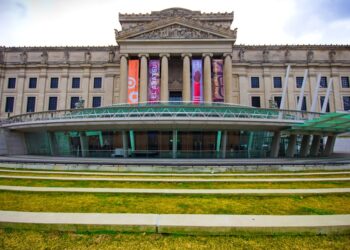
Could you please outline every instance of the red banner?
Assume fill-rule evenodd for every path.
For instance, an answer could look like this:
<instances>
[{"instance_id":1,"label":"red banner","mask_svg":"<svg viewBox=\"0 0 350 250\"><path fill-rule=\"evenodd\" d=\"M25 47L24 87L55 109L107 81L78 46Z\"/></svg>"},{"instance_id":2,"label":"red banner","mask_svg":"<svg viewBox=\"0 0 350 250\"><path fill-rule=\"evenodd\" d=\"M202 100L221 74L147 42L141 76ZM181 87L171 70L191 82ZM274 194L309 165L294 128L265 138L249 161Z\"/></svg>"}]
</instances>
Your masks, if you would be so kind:
<instances>
[{"instance_id":1,"label":"red banner","mask_svg":"<svg viewBox=\"0 0 350 250\"><path fill-rule=\"evenodd\" d=\"M192 60L192 103L198 104L199 103L203 102L203 93L202 74L202 60Z\"/></svg>"},{"instance_id":2,"label":"red banner","mask_svg":"<svg viewBox=\"0 0 350 250\"><path fill-rule=\"evenodd\" d=\"M224 91L223 72L223 60L221 59L214 59L212 62L213 71L212 80L212 96L213 102L224 102Z\"/></svg>"},{"instance_id":3,"label":"red banner","mask_svg":"<svg viewBox=\"0 0 350 250\"><path fill-rule=\"evenodd\" d=\"M138 102L138 95L139 75L139 60L129 60L128 63L128 103L131 104L137 104Z\"/></svg>"}]
</instances>

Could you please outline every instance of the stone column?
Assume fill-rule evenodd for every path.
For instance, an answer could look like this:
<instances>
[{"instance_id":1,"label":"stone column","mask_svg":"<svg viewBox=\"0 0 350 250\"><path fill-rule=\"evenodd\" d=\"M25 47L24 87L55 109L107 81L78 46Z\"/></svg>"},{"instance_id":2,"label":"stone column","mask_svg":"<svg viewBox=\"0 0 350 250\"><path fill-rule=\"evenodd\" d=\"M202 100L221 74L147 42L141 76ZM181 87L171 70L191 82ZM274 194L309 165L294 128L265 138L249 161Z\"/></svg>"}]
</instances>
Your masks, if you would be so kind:
<instances>
[{"instance_id":1,"label":"stone column","mask_svg":"<svg viewBox=\"0 0 350 250\"><path fill-rule=\"evenodd\" d=\"M119 98L119 103L127 103L128 97L128 62L127 57L129 56L126 54L124 54L120 56L120 79Z\"/></svg>"},{"instance_id":2,"label":"stone column","mask_svg":"<svg viewBox=\"0 0 350 250\"><path fill-rule=\"evenodd\" d=\"M326 144L325 149L323 155L326 156L330 156L333 152L334 147L336 139L336 137L334 134L333 136L329 136L328 135Z\"/></svg>"},{"instance_id":3,"label":"stone column","mask_svg":"<svg viewBox=\"0 0 350 250\"><path fill-rule=\"evenodd\" d=\"M68 95L67 95L69 91L68 92L69 86L68 88L69 80L69 70L68 66L65 65L62 69L62 72L59 81L59 85L60 95L58 99L58 109L70 109L70 100L68 100Z\"/></svg>"},{"instance_id":4,"label":"stone column","mask_svg":"<svg viewBox=\"0 0 350 250\"><path fill-rule=\"evenodd\" d=\"M297 135L291 134L289 137L289 141L286 154L287 157L294 157L296 146L297 139Z\"/></svg>"},{"instance_id":5,"label":"stone column","mask_svg":"<svg viewBox=\"0 0 350 250\"><path fill-rule=\"evenodd\" d=\"M281 133L280 131L276 131L273 136L272 141L270 157L277 158L278 156L280 145Z\"/></svg>"},{"instance_id":6,"label":"stone column","mask_svg":"<svg viewBox=\"0 0 350 250\"><path fill-rule=\"evenodd\" d=\"M309 147L311 136L309 135L304 135L302 139L300 152L300 156L302 157L306 157L308 155L309 151Z\"/></svg>"},{"instance_id":7,"label":"stone column","mask_svg":"<svg viewBox=\"0 0 350 250\"><path fill-rule=\"evenodd\" d=\"M250 105L250 102L248 96L248 77L245 71L244 73L240 74L239 77L239 103L242 105Z\"/></svg>"},{"instance_id":8,"label":"stone column","mask_svg":"<svg viewBox=\"0 0 350 250\"><path fill-rule=\"evenodd\" d=\"M264 87L263 85L264 91L264 98L261 103L263 108L270 108L269 104L270 98L271 100L272 81L271 77L270 68L267 67L263 69L263 79Z\"/></svg>"},{"instance_id":9,"label":"stone column","mask_svg":"<svg viewBox=\"0 0 350 250\"><path fill-rule=\"evenodd\" d=\"M13 115L18 115L24 113L26 113L26 107L27 101L24 95L24 91L25 89L24 87L26 83L26 74L25 69L20 69L16 81L17 96L15 99L14 107L14 111Z\"/></svg>"},{"instance_id":10,"label":"stone column","mask_svg":"<svg viewBox=\"0 0 350 250\"><path fill-rule=\"evenodd\" d=\"M147 95L148 71L148 65L147 61L148 55L146 54L139 54L140 59L141 57L140 72L140 89L139 102L142 103L147 103Z\"/></svg>"},{"instance_id":11,"label":"stone column","mask_svg":"<svg viewBox=\"0 0 350 250\"><path fill-rule=\"evenodd\" d=\"M168 54L160 54L161 60L161 102L165 102L167 103L169 99L168 80L168 58L171 56Z\"/></svg>"},{"instance_id":12,"label":"stone column","mask_svg":"<svg viewBox=\"0 0 350 250\"><path fill-rule=\"evenodd\" d=\"M224 70L223 74L224 82L224 90L225 94L224 101L226 103L232 103L232 61L231 54L229 53L225 54L224 55Z\"/></svg>"},{"instance_id":13,"label":"stone column","mask_svg":"<svg viewBox=\"0 0 350 250\"><path fill-rule=\"evenodd\" d=\"M183 102L191 102L191 79L190 64L190 60L191 54L182 54L183 60L183 91L182 96Z\"/></svg>"},{"instance_id":14,"label":"stone column","mask_svg":"<svg viewBox=\"0 0 350 250\"><path fill-rule=\"evenodd\" d=\"M320 146L320 142L321 136L319 135L314 135L313 138L310 150L310 156L318 156Z\"/></svg>"},{"instance_id":15,"label":"stone column","mask_svg":"<svg viewBox=\"0 0 350 250\"><path fill-rule=\"evenodd\" d=\"M214 55L210 54L203 54L204 62L204 73L203 77L204 89L204 102L207 103L211 103L212 101L212 93L211 74L211 57Z\"/></svg>"},{"instance_id":16,"label":"stone column","mask_svg":"<svg viewBox=\"0 0 350 250\"><path fill-rule=\"evenodd\" d=\"M341 110L343 110L343 105L342 103L343 101L340 94L341 90L340 86L341 86L339 70L338 68L332 67L331 70L331 76L333 79L333 89L334 107L334 111ZM333 112L331 103L332 97L331 99L332 95L331 93L329 102L330 104L330 108Z\"/></svg>"}]
</instances>

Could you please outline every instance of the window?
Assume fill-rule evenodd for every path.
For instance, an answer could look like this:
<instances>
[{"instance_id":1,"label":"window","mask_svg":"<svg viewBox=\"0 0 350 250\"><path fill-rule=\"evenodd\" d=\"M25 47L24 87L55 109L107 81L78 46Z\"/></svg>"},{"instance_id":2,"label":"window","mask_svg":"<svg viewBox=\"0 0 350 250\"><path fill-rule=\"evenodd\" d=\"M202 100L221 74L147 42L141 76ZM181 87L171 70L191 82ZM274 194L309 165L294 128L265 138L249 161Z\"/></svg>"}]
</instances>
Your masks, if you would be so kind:
<instances>
[{"instance_id":1,"label":"window","mask_svg":"<svg viewBox=\"0 0 350 250\"><path fill-rule=\"evenodd\" d=\"M281 102L282 97L280 96L275 96L274 99L275 105L276 103L277 108L280 108Z\"/></svg>"},{"instance_id":2,"label":"window","mask_svg":"<svg viewBox=\"0 0 350 250\"><path fill-rule=\"evenodd\" d=\"M321 77L320 86L322 88L327 88L327 77L323 76Z\"/></svg>"},{"instance_id":3,"label":"window","mask_svg":"<svg viewBox=\"0 0 350 250\"><path fill-rule=\"evenodd\" d=\"M301 88L302 86L303 81L303 77L296 77L296 86L297 88Z\"/></svg>"},{"instance_id":4,"label":"window","mask_svg":"<svg viewBox=\"0 0 350 250\"><path fill-rule=\"evenodd\" d=\"M95 77L94 80L94 88L101 88L102 86L102 78L100 77Z\"/></svg>"},{"instance_id":5,"label":"window","mask_svg":"<svg viewBox=\"0 0 350 250\"><path fill-rule=\"evenodd\" d=\"M252 101L252 105L253 107L257 107L260 108L261 106L260 101L260 97L258 96L252 96L251 101Z\"/></svg>"},{"instance_id":6,"label":"window","mask_svg":"<svg viewBox=\"0 0 350 250\"><path fill-rule=\"evenodd\" d=\"M10 113L14 112L13 111L14 105L14 97L6 97L5 110L5 112Z\"/></svg>"},{"instance_id":7,"label":"window","mask_svg":"<svg viewBox=\"0 0 350 250\"><path fill-rule=\"evenodd\" d=\"M251 88L259 88L259 77L251 77Z\"/></svg>"},{"instance_id":8,"label":"window","mask_svg":"<svg viewBox=\"0 0 350 250\"><path fill-rule=\"evenodd\" d=\"M321 96L320 99L320 105L321 105L320 109L322 110L323 104L324 104L325 96ZM329 101L328 99L326 110L326 112L330 112Z\"/></svg>"},{"instance_id":9,"label":"window","mask_svg":"<svg viewBox=\"0 0 350 250\"><path fill-rule=\"evenodd\" d=\"M29 88L34 89L32 88L36 88L37 84L37 78L29 78Z\"/></svg>"},{"instance_id":10,"label":"window","mask_svg":"<svg viewBox=\"0 0 350 250\"><path fill-rule=\"evenodd\" d=\"M35 99L37 98L33 97L28 97L27 100L27 107L26 112L35 112Z\"/></svg>"},{"instance_id":11,"label":"window","mask_svg":"<svg viewBox=\"0 0 350 250\"><path fill-rule=\"evenodd\" d=\"M282 81L281 77L273 77L273 80L274 88L282 88Z\"/></svg>"},{"instance_id":12,"label":"window","mask_svg":"<svg viewBox=\"0 0 350 250\"><path fill-rule=\"evenodd\" d=\"M58 88L58 77L52 77L50 81L50 88L54 89L57 88Z\"/></svg>"},{"instance_id":13,"label":"window","mask_svg":"<svg viewBox=\"0 0 350 250\"><path fill-rule=\"evenodd\" d=\"M306 97L304 95L303 100L301 110L306 111L307 109ZM299 97L297 97L297 106L299 102Z\"/></svg>"},{"instance_id":14,"label":"window","mask_svg":"<svg viewBox=\"0 0 350 250\"><path fill-rule=\"evenodd\" d=\"M101 97L93 97L92 103L92 107L100 107L101 105Z\"/></svg>"},{"instance_id":15,"label":"window","mask_svg":"<svg viewBox=\"0 0 350 250\"><path fill-rule=\"evenodd\" d=\"M341 77L341 80L342 88L350 88L349 77Z\"/></svg>"},{"instance_id":16,"label":"window","mask_svg":"<svg viewBox=\"0 0 350 250\"><path fill-rule=\"evenodd\" d=\"M72 80L72 88L80 88L80 78L76 77L73 77Z\"/></svg>"},{"instance_id":17,"label":"window","mask_svg":"<svg viewBox=\"0 0 350 250\"><path fill-rule=\"evenodd\" d=\"M71 99L70 108L73 109L75 108L75 105L78 101L79 103L79 97L71 97Z\"/></svg>"},{"instance_id":18,"label":"window","mask_svg":"<svg viewBox=\"0 0 350 250\"><path fill-rule=\"evenodd\" d=\"M57 110L57 97L49 97L49 103L48 110L50 111Z\"/></svg>"},{"instance_id":19,"label":"window","mask_svg":"<svg viewBox=\"0 0 350 250\"><path fill-rule=\"evenodd\" d=\"M16 86L16 78L9 78L8 81L8 89L14 89Z\"/></svg>"},{"instance_id":20,"label":"window","mask_svg":"<svg viewBox=\"0 0 350 250\"><path fill-rule=\"evenodd\" d=\"M343 101L344 109L345 111L349 111L350 109L350 96L343 96Z\"/></svg>"}]
</instances>

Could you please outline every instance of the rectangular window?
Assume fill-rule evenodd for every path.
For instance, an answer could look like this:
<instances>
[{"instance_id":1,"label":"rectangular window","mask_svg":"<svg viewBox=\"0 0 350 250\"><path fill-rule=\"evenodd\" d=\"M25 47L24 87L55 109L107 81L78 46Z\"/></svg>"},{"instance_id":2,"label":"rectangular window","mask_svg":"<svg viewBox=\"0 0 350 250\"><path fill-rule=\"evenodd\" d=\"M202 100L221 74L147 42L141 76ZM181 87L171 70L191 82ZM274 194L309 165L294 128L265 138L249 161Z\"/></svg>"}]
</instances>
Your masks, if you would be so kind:
<instances>
[{"instance_id":1,"label":"rectangular window","mask_svg":"<svg viewBox=\"0 0 350 250\"><path fill-rule=\"evenodd\" d=\"M14 105L14 97L6 97L5 112L10 113L14 112L13 111Z\"/></svg>"},{"instance_id":2,"label":"rectangular window","mask_svg":"<svg viewBox=\"0 0 350 250\"><path fill-rule=\"evenodd\" d=\"M57 97L49 97L49 103L48 110L50 111L57 110Z\"/></svg>"},{"instance_id":3,"label":"rectangular window","mask_svg":"<svg viewBox=\"0 0 350 250\"><path fill-rule=\"evenodd\" d=\"M79 97L71 97L71 101L70 106L71 109L74 109L77 102L79 102Z\"/></svg>"},{"instance_id":4,"label":"rectangular window","mask_svg":"<svg viewBox=\"0 0 350 250\"><path fill-rule=\"evenodd\" d=\"M296 77L296 86L297 88L301 88L302 86L303 81L303 77Z\"/></svg>"},{"instance_id":5,"label":"rectangular window","mask_svg":"<svg viewBox=\"0 0 350 250\"><path fill-rule=\"evenodd\" d=\"M322 88L327 88L327 77L323 76L321 77L320 86Z\"/></svg>"},{"instance_id":6,"label":"rectangular window","mask_svg":"<svg viewBox=\"0 0 350 250\"><path fill-rule=\"evenodd\" d=\"M276 103L277 108L280 108L281 102L282 97L280 96L275 96L274 99L275 105Z\"/></svg>"},{"instance_id":7,"label":"rectangular window","mask_svg":"<svg viewBox=\"0 0 350 250\"><path fill-rule=\"evenodd\" d=\"M342 88L350 88L350 86L349 77L341 77L341 80Z\"/></svg>"},{"instance_id":8,"label":"rectangular window","mask_svg":"<svg viewBox=\"0 0 350 250\"><path fill-rule=\"evenodd\" d=\"M8 89L14 89L16 86L16 78L8 78Z\"/></svg>"},{"instance_id":9,"label":"rectangular window","mask_svg":"<svg viewBox=\"0 0 350 250\"><path fill-rule=\"evenodd\" d=\"M343 96L343 101L344 109L345 111L349 111L350 109L350 96Z\"/></svg>"},{"instance_id":10,"label":"rectangular window","mask_svg":"<svg viewBox=\"0 0 350 250\"><path fill-rule=\"evenodd\" d=\"M280 77L273 77L273 80L274 88L282 88L282 78Z\"/></svg>"},{"instance_id":11,"label":"rectangular window","mask_svg":"<svg viewBox=\"0 0 350 250\"><path fill-rule=\"evenodd\" d=\"M251 77L251 88L259 88L259 77Z\"/></svg>"},{"instance_id":12,"label":"rectangular window","mask_svg":"<svg viewBox=\"0 0 350 250\"><path fill-rule=\"evenodd\" d=\"M100 107L101 105L101 97L93 97L92 103L92 107Z\"/></svg>"},{"instance_id":13,"label":"rectangular window","mask_svg":"<svg viewBox=\"0 0 350 250\"><path fill-rule=\"evenodd\" d=\"M50 80L50 87L51 89L55 89L58 88L58 81L59 81L58 77L52 77Z\"/></svg>"},{"instance_id":14,"label":"rectangular window","mask_svg":"<svg viewBox=\"0 0 350 250\"><path fill-rule=\"evenodd\" d=\"M37 84L37 78L31 78L33 77L29 78L29 88L32 88L30 89L36 88Z\"/></svg>"},{"instance_id":15,"label":"rectangular window","mask_svg":"<svg viewBox=\"0 0 350 250\"><path fill-rule=\"evenodd\" d=\"M260 97L258 96L253 96L251 97L252 105L253 107L257 107L260 108L261 106L260 101Z\"/></svg>"},{"instance_id":16,"label":"rectangular window","mask_svg":"<svg viewBox=\"0 0 350 250\"><path fill-rule=\"evenodd\" d=\"M322 110L323 104L324 104L325 96L321 96L320 99L320 105L321 105L320 109ZM328 101L326 109L326 112L330 112L329 101Z\"/></svg>"},{"instance_id":17,"label":"rectangular window","mask_svg":"<svg viewBox=\"0 0 350 250\"><path fill-rule=\"evenodd\" d=\"M80 88L80 78L76 77L73 77L72 80L72 88Z\"/></svg>"},{"instance_id":18,"label":"rectangular window","mask_svg":"<svg viewBox=\"0 0 350 250\"><path fill-rule=\"evenodd\" d=\"M94 88L101 88L102 86L102 78L100 77L95 77L94 80Z\"/></svg>"},{"instance_id":19,"label":"rectangular window","mask_svg":"<svg viewBox=\"0 0 350 250\"><path fill-rule=\"evenodd\" d=\"M304 95L303 100L301 110L306 111L307 109L306 97ZM297 104L298 106L299 99L299 95L297 98Z\"/></svg>"},{"instance_id":20,"label":"rectangular window","mask_svg":"<svg viewBox=\"0 0 350 250\"><path fill-rule=\"evenodd\" d=\"M35 102L36 98L34 97L28 97L27 100L27 107L26 112L35 112Z\"/></svg>"}]
</instances>

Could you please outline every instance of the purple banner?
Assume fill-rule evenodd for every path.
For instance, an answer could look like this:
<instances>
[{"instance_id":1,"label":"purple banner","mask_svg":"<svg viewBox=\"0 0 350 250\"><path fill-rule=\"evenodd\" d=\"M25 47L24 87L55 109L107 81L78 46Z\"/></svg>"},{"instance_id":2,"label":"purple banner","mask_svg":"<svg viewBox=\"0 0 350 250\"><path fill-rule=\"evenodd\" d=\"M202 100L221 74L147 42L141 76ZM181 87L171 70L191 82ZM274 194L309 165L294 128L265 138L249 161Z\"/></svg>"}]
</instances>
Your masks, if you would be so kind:
<instances>
[{"instance_id":1,"label":"purple banner","mask_svg":"<svg viewBox=\"0 0 350 250\"><path fill-rule=\"evenodd\" d=\"M199 103L203 102L203 91L202 72L202 60L192 60L192 103Z\"/></svg>"},{"instance_id":2,"label":"purple banner","mask_svg":"<svg viewBox=\"0 0 350 250\"><path fill-rule=\"evenodd\" d=\"M149 75L148 80L149 78L148 93L148 102L151 103L159 103L160 99L160 61L158 60L150 60L149 63Z\"/></svg>"},{"instance_id":3,"label":"purple banner","mask_svg":"<svg viewBox=\"0 0 350 250\"><path fill-rule=\"evenodd\" d=\"M212 96L213 102L224 102L224 91L223 72L223 60L221 59L214 59L212 62L212 66L213 68L212 73L213 71L212 80Z\"/></svg>"}]
</instances>

